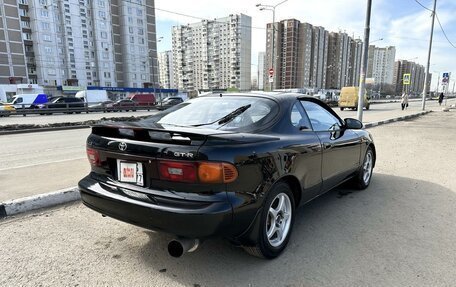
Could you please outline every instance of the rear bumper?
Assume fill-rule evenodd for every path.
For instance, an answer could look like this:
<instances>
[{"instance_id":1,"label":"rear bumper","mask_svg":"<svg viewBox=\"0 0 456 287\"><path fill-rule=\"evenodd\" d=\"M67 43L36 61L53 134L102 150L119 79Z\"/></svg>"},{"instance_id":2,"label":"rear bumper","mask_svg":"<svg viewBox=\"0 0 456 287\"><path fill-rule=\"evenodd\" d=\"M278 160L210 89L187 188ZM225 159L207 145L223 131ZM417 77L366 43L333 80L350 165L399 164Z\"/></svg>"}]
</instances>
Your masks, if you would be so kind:
<instances>
[{"instance_id":1,"label":"rear bumper","mask_svg":"<svg viewBox=\"0 0 456 287\"><path fill-rule=\"evenodd\" d=\"M225 236L229 236L228 231L233 219L232 207L230 201L224 196L218 196L216 199L195 200L158 197L148 194L151 200L148 202L134 198L135 194L143 197L146 195L130 190L126 190L113 185L102 183L92 179L90 175L79 181L79 188L83 203L88 207L103 214L131 224L137 225L148 229L168 233L173 235L191 238L202 238L216 235Z\"/></svg>"}]
</instances>

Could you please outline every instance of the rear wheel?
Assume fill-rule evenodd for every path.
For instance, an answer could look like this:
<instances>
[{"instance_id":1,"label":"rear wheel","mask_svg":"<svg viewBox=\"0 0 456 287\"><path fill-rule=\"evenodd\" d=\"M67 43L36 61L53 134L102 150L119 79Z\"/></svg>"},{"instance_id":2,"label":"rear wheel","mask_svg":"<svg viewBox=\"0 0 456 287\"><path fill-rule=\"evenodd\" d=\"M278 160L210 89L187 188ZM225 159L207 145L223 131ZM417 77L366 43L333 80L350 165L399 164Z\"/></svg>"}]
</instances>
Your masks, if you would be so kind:
<instances>
[{"instance_id":1,"label":"rear wheel","mask_svg":"<svg viewBox=\"0 0 456 287\"><path fill-rule=\"evenodd\" d=\"M356 176L353 178L353 182L356 188L361 190L365 189L369 186L372 176L373 172L374 160L374 156L373 151L371 147L368 147L368 148L365 155L364 160L362 165L358 171Z\"/></svg>"},{"instance_id":2,"label":"rear wheel","mask_svg":"<svg viewBox=\"0 0 456 287\"><path fill-rule=\"evenodd\" d=\"M366 107L366 110L369 110L370 106L369 103Z\"/></svg>"},{"instance_id":3,"label":"rear wheel","mask_svg":"<svg viewBox=\"0 0 456 287\"><path fill-rule=\"evenodd\" d=\"M345 109L342 107L340 107L340 110L343 111Z\"/></svg>"},{"instance_id":4,"label":"rear wheel","mask_svg":"<svg viewBox=\"0 0 456 287\"><path fill-rule=\"evenodd\" d=\"M281 182L274 186L270 193L269 193L260 216L260 224L259 233L257 236L257 242L255 246L244 246L244 249L250 254L257 257L271 259L279 256L286 247L291 235L292 227L293 227L295 206L293 194L288 184Z\"/></svg>"}]
</instances>

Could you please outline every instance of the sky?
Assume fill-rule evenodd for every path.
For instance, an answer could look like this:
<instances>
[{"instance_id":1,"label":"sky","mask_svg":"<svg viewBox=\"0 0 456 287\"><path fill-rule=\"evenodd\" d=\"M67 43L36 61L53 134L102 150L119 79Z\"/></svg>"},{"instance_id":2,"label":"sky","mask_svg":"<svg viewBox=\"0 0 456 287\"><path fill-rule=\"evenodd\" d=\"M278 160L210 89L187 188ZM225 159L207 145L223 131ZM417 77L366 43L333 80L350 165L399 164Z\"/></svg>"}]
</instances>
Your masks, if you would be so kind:
<instances>
[{"instance_id":1,"label":"sky","mask_svg":"<svg viewBox=\"0 0 456 287\"><path fill-rule=\"evenodd\" d=\"M280 0L197 0L192 1L180 0L155 0L157 33L157 39L160 39L157 45L158 52L172 49L172 26L189 24L202 21L195 18L174 14L179 13L200 18L211 19L225 17L230 14L237 14L242 13L252 17L252 76L256 74L256 68L258 52L265 50L266 24L272 22L272 11L259 11L255 4L276 5ZM370 42L378 47L391 46L396 46L396 59L410 60L426 66L431 26L431 12L423 8L414 0L373 0L370 29ZM363 39L367 0L288 0L276 8L276 21L287 19L296 19L302 22L307 22L315 26L321 26L331 32L343 31L355 38ZM430 67L429 71L434 74L431 89L436 89L438 74L445 72L453 72L450 87L450 92L456 79L456 49L446 39L436 19L435 25ZM437 0L437 15L449 40L456 46L456 0ZM424 6L432 10L433 0L417 0ZM170 13L163 10L175 12Z\"/></svg>"}]
</instances>

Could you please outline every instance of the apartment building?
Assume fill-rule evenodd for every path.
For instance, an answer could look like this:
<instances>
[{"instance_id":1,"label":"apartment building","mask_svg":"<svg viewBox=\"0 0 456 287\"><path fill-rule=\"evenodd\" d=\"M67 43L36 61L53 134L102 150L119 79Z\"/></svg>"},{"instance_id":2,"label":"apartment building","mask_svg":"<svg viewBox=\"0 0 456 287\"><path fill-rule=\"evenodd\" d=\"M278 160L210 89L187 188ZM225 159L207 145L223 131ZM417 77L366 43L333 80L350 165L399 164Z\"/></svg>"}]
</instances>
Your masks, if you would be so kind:
<instances>
[{"instance_id":1,"label":"apartment building","mask_svg":"<svg viewBox=\"0 0 456 287\"><path fill-rule=\"evenodd\" d=\"M0 0L0 84L4 84L37 83L37 79L35 71L36 66L33 55L33 45L30 26L29 7L26 0L17 1L15 0Z\"/></svg>"},{"instance_id":2,"label":"apartment building","mask_svg":"<svg viewBox=\"0 0 456 287\"><path fill-rule=\"evenodd\" d=\"M265 82L265 74L264 76L265 68L265 59L266 55L265 52L259 52L258 55L257 77L257 85L259 90L264 90L265 86L265 83L268 83L268 81Z\"/></svg>"},{"instance_id":3,"label":"apartment building","mask_svg":"<svg viewBox=\"0 0 456 287\"><path fill-rule=\"evenodd\" d=\"M8 46L2 46L0 36L0 53L7 54L8 64L14 67L13 59L20 59L17 37L17 32L21 33L24 61L17 60L21 63L25 61L26 73L21 73L27 83L35 83L49 87L64 85L79 86L112 86L141 87L146 83L158 83L154 2L153 0L136 0L132 1L112 0L16 0L0 0L3 8L7 14L2 19L2 29L8 32ZM14 70L5 71L0 67L0 79L18 75ZM19 20L20 27L15 24Z\"/></svg>"},{"instance_id":4,"label":"apartment building","mask_svg":"<svg viewBox=\"0 0 456 287\"><path fill-rule=\"evenodd\" d=\"M396 51L394 46L389 46L382 48L371 45L369 47L368 59L367 74L366 72L367 78L373 78L376 84L393 84L393 77Z\"/></svg>"},{"instance_id":5,"label":"apartment building","mask_svg":"<svg viewBox=\"0 0 456 287\"><path fill-rule=\"evenodd\" d=\"M173 88L174 78L172 51L170 50L168 51L161 52L158 54L159 74L159 79L160 87L162 87L168 89Z\"/></svg>"},{"instance_id":6,"label":"apartment building","mask_svg":"<svg viewBox=\"0 0 456 287\"><path fill-rule=\"evenodd\" d=\"M359 40L354 40L353 38L342 32L330 32L328 39L328 58L327 65L326 88L331 89L339 89L345 86L354 86L357 82L359 85L362 51L362 42Z\"/></svg>"},{"instance_id":7,"label":"apartment building","mask_svg":"<svg viewBox=\"0 0 456 287\"><path fill-rule=\"evenodd\" d=\"M287 19L274 24L275 30L273 34L272 23L267 24L266 61L264 81L268 80L267 70L272 67L272 62L274 59L274 80L273 89L309 88L318 90L325 89L339 89L344 86L351 86L359 83L359 77L361 65L362 47L362 42L349 37L346 33L329 32L322 27L312 25L308 23L302 23L295 19ZM274 50L271 44L274 33Z\"/></svg>"},{"instance_id":8,"label":"apartment building","mask_svg":"<svg viewBox=\"0 0 456 287\"><path fill-rule=\"evenodd\" d=\"M393 81L395 88L395 94L398 95L402 94L404 92L414 95L418 95L422 93L424 88L425 76L425 67L417 63L405 60L399 60L394 63L393 77ZM410 85L403 85L403 78L404 74L410 74ZM431 72L428 76L428 86L429 88L432 80L432 76Z\"/></svg>"},{"instance_id":9,"label":"apartment building","mask_svg":"<svg viewBox=\"0 0 456 287\"><path fill-rule=\"evenodd\" d=\"M243 14L238 14L212 20L204 20L200 22L181 26L174 26L172 32L173 70L174 68L174 87L185 90L190 91L198 89L206 90L236 88L242 90L249 90L251 85L251 17Z\"/></svg>"}]
</instances>

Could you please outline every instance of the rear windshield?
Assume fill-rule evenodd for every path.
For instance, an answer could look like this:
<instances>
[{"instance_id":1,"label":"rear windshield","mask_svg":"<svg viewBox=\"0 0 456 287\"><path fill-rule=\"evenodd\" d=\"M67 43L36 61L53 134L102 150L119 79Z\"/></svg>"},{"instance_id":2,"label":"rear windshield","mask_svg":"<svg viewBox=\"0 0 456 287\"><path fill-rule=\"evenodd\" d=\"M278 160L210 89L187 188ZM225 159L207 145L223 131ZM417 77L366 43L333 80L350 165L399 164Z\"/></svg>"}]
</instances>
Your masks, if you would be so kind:
<instances>
[{"instance_id":1,"label":"rear windshield","mask_svg":"<svg viewBox=\"0 0 456 287\"><path fill-rule=\"evenodd\" d=\"M197 127L224 130L243 131L252 131L260 128L271 121L277 114L279 109L278 104L274 101L266 98L256 97L234 96L215 97L209 96L194 99L187 101L142 121L143 124L165 127L170 126Z\"/></svg>"}]
</instances>

